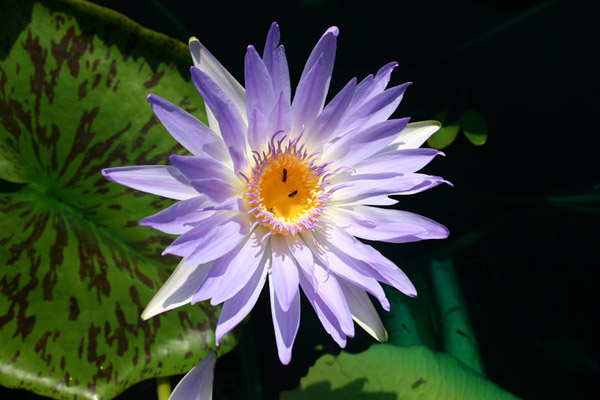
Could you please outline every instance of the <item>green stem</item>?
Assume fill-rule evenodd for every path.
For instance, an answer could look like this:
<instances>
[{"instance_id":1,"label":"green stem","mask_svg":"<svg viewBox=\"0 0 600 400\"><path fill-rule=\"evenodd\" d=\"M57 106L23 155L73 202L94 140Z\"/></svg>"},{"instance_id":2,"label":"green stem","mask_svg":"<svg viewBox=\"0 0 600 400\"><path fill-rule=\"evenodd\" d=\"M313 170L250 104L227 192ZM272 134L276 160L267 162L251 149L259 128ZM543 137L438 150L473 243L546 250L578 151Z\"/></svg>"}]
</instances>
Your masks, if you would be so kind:
<instances>
[{"instance_id":1,"label":"green stem","mask_svg":"<svg viewBox=\"0 0 600 400\"><path fill-rule=\"evenodd\" d=\"M159 377L156 379L157 385L157 394L158 400L168 400L171 394L171 388L170 381L169 377Z\"/></svg>"}]
</instances>

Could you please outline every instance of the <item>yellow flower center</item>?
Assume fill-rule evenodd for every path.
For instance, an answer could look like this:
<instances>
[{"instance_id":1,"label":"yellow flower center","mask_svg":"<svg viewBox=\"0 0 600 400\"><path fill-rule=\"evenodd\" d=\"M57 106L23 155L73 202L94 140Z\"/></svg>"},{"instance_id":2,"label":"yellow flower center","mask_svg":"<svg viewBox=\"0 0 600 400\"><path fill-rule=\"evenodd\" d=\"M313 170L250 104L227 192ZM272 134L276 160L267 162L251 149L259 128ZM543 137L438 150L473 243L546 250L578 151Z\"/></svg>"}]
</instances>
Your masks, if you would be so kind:
<instances>
[{"instance_id":1,"label":"yellow flower center","mask_svg":"<svg viewBox=\"0 0 600 400\"><path fill-rule=\"evenodd\" d=\"M281 145L283 138L275 142L276 133L270 143L268 152L261 155L255 152L255 160L256 164L248 181L248 191L246 195L251 209L250 213L256 217L259 223L269 228L273 233L292 234L314 228L323 212L323 207L331 194L323 189L328 186L328 178L326 165L315 165L313 155L309 156L302 146L298 148L298 139L290 140L284 149Z\"/></svg>"}]
</instances>

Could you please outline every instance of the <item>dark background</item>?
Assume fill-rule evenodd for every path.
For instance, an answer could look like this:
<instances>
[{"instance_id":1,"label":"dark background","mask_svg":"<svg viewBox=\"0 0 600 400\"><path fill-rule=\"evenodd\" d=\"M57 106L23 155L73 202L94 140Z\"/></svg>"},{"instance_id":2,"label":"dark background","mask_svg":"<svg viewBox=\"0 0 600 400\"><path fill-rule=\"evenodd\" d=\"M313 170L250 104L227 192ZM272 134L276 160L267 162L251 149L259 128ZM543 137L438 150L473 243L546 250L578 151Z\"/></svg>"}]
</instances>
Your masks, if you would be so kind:
<instances>
[{"instance_id":1,"label":"dark background","mask_svg":"<svg viewBox=\"0 0 600 400\"><path fill-rule=\"evenodd\" d=\"M330 95L336 93L354 75L360 80L391 60L400 62L390 84L413 82L395 116L411 116L413 121L428 119L447 108L453 121L469 108L479 111L489 124L489 140L482 148L471 145L462 134L424 172L443 176L454 183L455 188L443 186L422 194L401 198L401 208L428 216L450 227L452 242L473 233L479 240L457 250L452 256L479 343L488 378L518 396L527 399L587 398L597 392L599 349L600 185L597 119L600 65L599 58L600 18L594 2L491 0L360 2L333 0L214 2L153 0L141 1L98 0L98 4L114 9L144 26L184 41L196 35L237 79L243 83L243 58L247 44L255 44L261 52L271 22L279 22L290 67L292 86L297 82L308 54L322 33L332 24L341 28ZM337 352L337 346L323 331L309 305L303 302L302 320L291 366L281 366L277 358L268 301L263 295L244 329L241 345L217 363L214 398L261 398L277 398L279 391L293 388L322 351L314 348L322 343L324 351ZM410 274L417 272L409 261L436 251L445 243L433 242L384 247L383 251ZM156 396L153 381L134 386L118 398L152 398ZM361 351L373 341L362 334L349 342L348 351Z\"/></svg>"}]
</instances>

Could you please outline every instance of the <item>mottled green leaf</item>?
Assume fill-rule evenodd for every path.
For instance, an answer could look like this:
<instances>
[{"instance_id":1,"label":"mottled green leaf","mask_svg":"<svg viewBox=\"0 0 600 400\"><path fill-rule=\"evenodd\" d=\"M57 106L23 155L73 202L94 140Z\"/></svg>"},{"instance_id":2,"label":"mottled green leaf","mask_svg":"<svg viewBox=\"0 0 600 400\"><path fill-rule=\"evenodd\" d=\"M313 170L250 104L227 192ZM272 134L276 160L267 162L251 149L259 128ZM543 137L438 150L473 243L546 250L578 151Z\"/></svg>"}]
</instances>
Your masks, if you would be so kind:
<instances>
[{"instance_id":1,"label":"mottled green leaf","mask_svg":"<svg viewBox=\"0 0 600 400\"><path fill-rule=\"evenodd\" d=\"M453 400L507 400L516 398L447 354L433 352L424 346L401 347L386 344L376 344L360 354L341 353L337 356L327 355L320 357L310 369L306 377L302 378L299 387L293 391L283 392L280 398L286 400L342 399L346 400L363 399L384 400L389 399L418 400L436 399Z\"/></svg>"},{"instance_id":2,"label":"mottled green leaf","mask_svg":"<svg viewBox=\"0 0 600 400\"><path fill-rule=\"evenodd\" d=\"M468 140L473 144L477 146L481 146L486 143L488 136L488 128L487 123L485 119L482 114L476 111L472 110L467 110L462 116L462 125L463 131Z\"/></svg>"},{"instance_id":3,"label":"mottled green leaf","mask_svg":"<svg viewBox=\"0 0 600 400\"><path fill-rule=\"evenodd\" d=\"M433 116L433 119L441 122L442 127L428 139L427 144L432 148L438 149L442 149L448 146L453 143L457 136L461 125L459 120L455 121L451 124L447 124L447 118L449 111L445 110Z\"/></svg>"},{"instance_id":4,"label":"mottled green leaf","mask_svg":"<svg viewBox=\"0 0 600 400\"><path fill-rule=\"evenodd\" d=\"M140 193L104 180L99 170L111 166L166 163L170 153L183 151L156 119L146 101L147 93L154 92L205 119L203 104L188 76L191 62L186 45L143 28L115 12L80 1L3 1L0 6L0 179L23 183L0 195L0 385L23 388L56 398L111 398L139 380L186 372L214 345L214 329L219 311L207 305L183 307L143 322L139 317L142 309L176 265L178 259L159 255L173 238L138 225L139 220L172 204L165 199ZM232 335L223 341L219 351L228 351L236 342Z\"/></svg>"}]
</instances>

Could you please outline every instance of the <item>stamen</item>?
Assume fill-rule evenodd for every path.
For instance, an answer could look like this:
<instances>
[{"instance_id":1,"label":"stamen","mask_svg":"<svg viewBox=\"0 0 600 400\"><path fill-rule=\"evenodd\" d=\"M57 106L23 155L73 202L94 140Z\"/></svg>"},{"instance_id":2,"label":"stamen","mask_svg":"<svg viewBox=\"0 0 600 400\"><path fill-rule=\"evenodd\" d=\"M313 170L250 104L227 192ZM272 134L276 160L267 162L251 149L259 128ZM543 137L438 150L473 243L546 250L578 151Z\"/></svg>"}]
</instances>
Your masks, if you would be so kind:
<instances>
[{"instance_id":1,"label":"stamen","mask_svg":"<svg viewBox=\"0 0 600 400\"><path fill-rule=\"evenodd\" d=\"M271 232L270 230L267 234L265 234L261 240L261 246L264 243L265 239L273 234L272 230Z\"/></svg>"}]
</instances>

